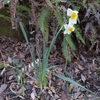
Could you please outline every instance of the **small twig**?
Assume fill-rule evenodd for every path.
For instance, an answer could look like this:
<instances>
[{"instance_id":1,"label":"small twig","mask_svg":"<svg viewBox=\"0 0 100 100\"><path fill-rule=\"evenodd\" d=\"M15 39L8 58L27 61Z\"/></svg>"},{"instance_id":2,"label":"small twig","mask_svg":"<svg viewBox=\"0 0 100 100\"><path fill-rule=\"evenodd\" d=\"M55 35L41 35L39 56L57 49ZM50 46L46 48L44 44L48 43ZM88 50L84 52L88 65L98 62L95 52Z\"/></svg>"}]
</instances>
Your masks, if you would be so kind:
<instances>
[{"instance_id":1,"label":"small twig","mask_svg":"<svg viewBox=\"0 0 100 100\"><path fill-rule=\"evenodd\" d=\"M97 39L96 41L92 43L91 48L90 46L89 50L90 52L98 41Z\"/></svg>"},{"instance_id":2,"label":"small twig","mask_svg":"<svg viewBox=\"0 0 100 100\"><path fill-rule=\"evenodd\" d=\"M18 95L18 93L13 90L10 84L10 87L9 87L12 92L13 93L17 95L17 97L20 97L22 99L26 99L22 96ZM14 98L15 98L15 97L14 96Z\"/></svg>"}]
</instances>

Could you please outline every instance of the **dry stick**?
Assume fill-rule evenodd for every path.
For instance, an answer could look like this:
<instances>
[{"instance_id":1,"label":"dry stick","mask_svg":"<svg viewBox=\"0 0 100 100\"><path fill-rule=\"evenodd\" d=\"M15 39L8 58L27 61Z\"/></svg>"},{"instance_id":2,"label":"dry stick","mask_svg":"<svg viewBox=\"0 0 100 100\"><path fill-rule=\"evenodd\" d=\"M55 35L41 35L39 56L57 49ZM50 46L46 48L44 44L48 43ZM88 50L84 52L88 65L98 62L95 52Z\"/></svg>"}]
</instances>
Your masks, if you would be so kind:
<instances>
[{"instance_id":1,"label":"dry stick","mask_svg":"<svg viewBox=\"0 0 100 100\"><path fill-rule=\"evenodd\" d=\"M15 17L16 19L16 9L18 1L19 0L11 0L10 7L10 11L11 19L12 29L16 29L17 27L17 23Z\"/></svg>"},{"instance_id":2,"label":"dry stick","mask_svg":"<svg viewBox=\"0 0 100 100\"><path fill-rule=\"evenodd\" d=\"M17 96L20 97L22 99L26 99L22 96L18 95L18 93L13 90L10 84L10 87L9 87L12 92L13 93L17 95L16 98Z\"/></svg>"},{"instance_id":3,"label":"dry stick","mask_svg":"<svg viewBox=\"0 0 100 100\"><path fill-rule=\"evenodd\" d=\"M39 28L37 24L35 9L34 2L33 0L29 0L29 1L31 4L31 8L32 16L34 20L34 22L36 26L35 29L36 27L36 31L37 33Z\"/></svg>"}]
</instances>

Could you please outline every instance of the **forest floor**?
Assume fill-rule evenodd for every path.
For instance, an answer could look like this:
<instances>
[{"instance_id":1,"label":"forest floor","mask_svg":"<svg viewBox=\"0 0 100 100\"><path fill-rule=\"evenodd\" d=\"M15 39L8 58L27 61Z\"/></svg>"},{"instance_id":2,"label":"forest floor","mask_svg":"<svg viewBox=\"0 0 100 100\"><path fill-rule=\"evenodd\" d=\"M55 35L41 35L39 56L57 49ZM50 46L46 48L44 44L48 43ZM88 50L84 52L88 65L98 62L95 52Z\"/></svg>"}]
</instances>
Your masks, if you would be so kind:
<instances>
[{"instance_id":1,"label":"forest floor","mask_svg":"<svg viewBox=\"0 0 100 100\"><path fill-rule=\"evenodd\" d=\"M27 47L26 42L6 37L0 37L0 87L0 100L100 100L100 56L97 54L98 55L94 55L94 51L89 52L89 51L82 53L84 54L79 54L77 58L73 58L71 63L70 64L66 63L66 62L63 57L59 48L61 47L55 47L55 49L50 54L48 66L53 65L58 65L58 67L54 68L49 71L47 71L47 86L45 90L41 90L38 85L38 83L36 79L34 67L31 71L29 68L30 65L32 67L31 59L29 51ZM92 93L94 94L89 93L83 89L77 86L58 78L51 74L51 72L53 72L64 75L70 78L84 86L88 89L95 93ZM23 79L21 84L18 84L18 76L20 79L19 75L22 75ZM24 73L22 72L22 68L26 68L27 71ZM16 66L16 61L18 64L17 68ZM34 99L31 98L33 97Z\"/></svg>"}]
</instances>

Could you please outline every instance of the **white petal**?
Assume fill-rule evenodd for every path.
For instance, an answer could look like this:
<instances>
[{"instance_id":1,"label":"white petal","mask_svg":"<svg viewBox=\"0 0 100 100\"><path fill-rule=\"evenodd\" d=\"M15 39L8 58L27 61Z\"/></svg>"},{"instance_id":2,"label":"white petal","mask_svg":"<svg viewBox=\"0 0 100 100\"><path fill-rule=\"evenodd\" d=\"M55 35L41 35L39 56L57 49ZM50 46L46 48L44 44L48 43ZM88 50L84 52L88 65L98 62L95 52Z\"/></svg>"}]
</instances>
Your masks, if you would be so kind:
<instances>
[{"instance_id":1,"label":"white petal","mask_svg":"<svg viewBox=\"0 0 100 100\"><path fill-rule=\"evenodd\" d=\"M64 32L64 34L71 34L70 30L69 32L67 28Z\"/></svg>"},{"instance_id":2,"label":"white petal","mask_svg":"<svg viewBox=\"0 0 100 100\"><path fill-rule=\"evenodd\" d=\"M67 31L65 29L64 34L67 34Z\"/></svg>"},{"instance_id":3,"label":"white petal","mask_svg":"<svg viewBox=\"0 0 100 100\"><path fill-rule=\"evenodd\" d=\"M78 11L74 10L72 11L75 12L77 15L78 13Z\"/></svg>"},{"instance_id":4,"label":"white petal","mask_svg":"<svg viewBox=\"0 0 100 100\"><path fill-rule=\"evenodd\" d=\"M68 8L67 11L67 16L70 16L72 12L72 9Z\"/></svg>"},{"instance_id":5,"label":"white petal","mask_svg":"<svg viewBox=\"0 0 100 100\"><path fill-rule=\"evenodd\" d=\"M69 24L76 24L77 23L77 19L72 20L71 17L69 20Z\"/></svg>"},{"instance_id":6,"label":"white petal","mask_svg":"<svg viewBox=\"0 0 100 100\"><path fill-rule=\"evenodd\" d=\"M68 27L67 23L66 25L65 23L64 28L67 29Z\"/></svg>"},{"instance_id":7,"label":"white petal","mask_svg":"<svg viewBox=\"0 0 100 100\"><path fill-rule=\"evenodd\" d=\"M66 33L69 35L72 33L69 31Z\"/></svg>"}]
</instances>

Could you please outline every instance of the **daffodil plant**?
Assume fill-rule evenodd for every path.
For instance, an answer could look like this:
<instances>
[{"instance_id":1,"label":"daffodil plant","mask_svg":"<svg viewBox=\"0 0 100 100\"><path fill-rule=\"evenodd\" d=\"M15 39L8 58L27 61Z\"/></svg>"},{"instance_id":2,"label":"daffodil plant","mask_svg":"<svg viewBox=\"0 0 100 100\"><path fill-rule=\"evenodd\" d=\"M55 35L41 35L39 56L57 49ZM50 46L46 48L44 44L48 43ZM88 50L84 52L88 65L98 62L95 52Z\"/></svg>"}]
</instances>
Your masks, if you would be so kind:
<instances>
[{"instance_id":1,"label":"daffodil plant","mask_svg":"<svg viewBox=\"0 0 100 100\"><path fill-rule=\"evenodd\" d=\"M75 24L77 23L78 13L78 11L70 9L69 7L67 10L67 16L71 17L69 19L69 23L68 24L64 24L64 28L65 28L64 34L68 34L68 35L72 33L70 32L73 32L75 30L74 25Z\"/></svg>"},{"instance_id":2,"label":"daffodil plant","mask_svg":"<svg viewBox=\"0 0 100 100\"><path fill-rule=\"evenodd\" d=\"M65 15L67 15L69 19L68 18L68 23L66 23L63 25L64 29L64 33L63 31L64 36L62 44L62 51L64 56L67 61L67 62L71 62L71 54L74 56L76 56L75 52L76 48L74 41L73 42L71 35L72 37L71 33L75 31L76 35L75 33L75 35L79 38L81 37L82 40L82 38L80 34L81 33L77 32L76 33L77 29L75 29L75 24L77 24L78 15L78 11L70 9L69 7L67 10L67 14ZM71 53L68 51L71 50Z\"/></svg>"},{"instance_id":3,"label":"daffodil plant","mask_svg":"<svg viewBox=\"0 0 100 100\"><path fill-rule=\"evenodd\" d=\"M60 29L57 28L53 38L51 42L49 47L46 46L46 42L44 40L43 43L43 53L42 60L39 59L37 63L36 60L34 59L36 59L34 54L32 54L29 42L27 36L27 35L24 28L22 23L20 21L19 24L25 38L27 44L30 51L31 56L32 60L32 64L33 63L37 78L39 85L41 89L45 89L46 85L46 74L47 70L50 70L50 69L55 67L58 65L50 66L49 69L47 68L48 64L48 61L51 50L54 43L58 36L61 32L63 28L63 26L65 30L64 31L65 36L64 34L63 45L63 49L64 47L63 51L65 55L65 59L66 57L67 61L71 61L71 56L69 50L70 47L72 51L74 53L73 51L76 50L72 40L71 37L71 32L75 31L74 24L78 23L77 22L78 15L78 11L74 10L71 10L69 7L67 11L67 16L71 17L69 19L69 23L67 24L62 25L64 24L62 23ZM66 81L68 81L78 86L79 86L84 89L90 92L92 92L81 85L74 81L69 78L62 76L63 75L53 73L55 76L60 78ZM80 36L80 35L81 34L77 35ZM61 22L63 21L59 21ZM38 63L40 64L37 64Z\"/></svg>"}]
</instances>

